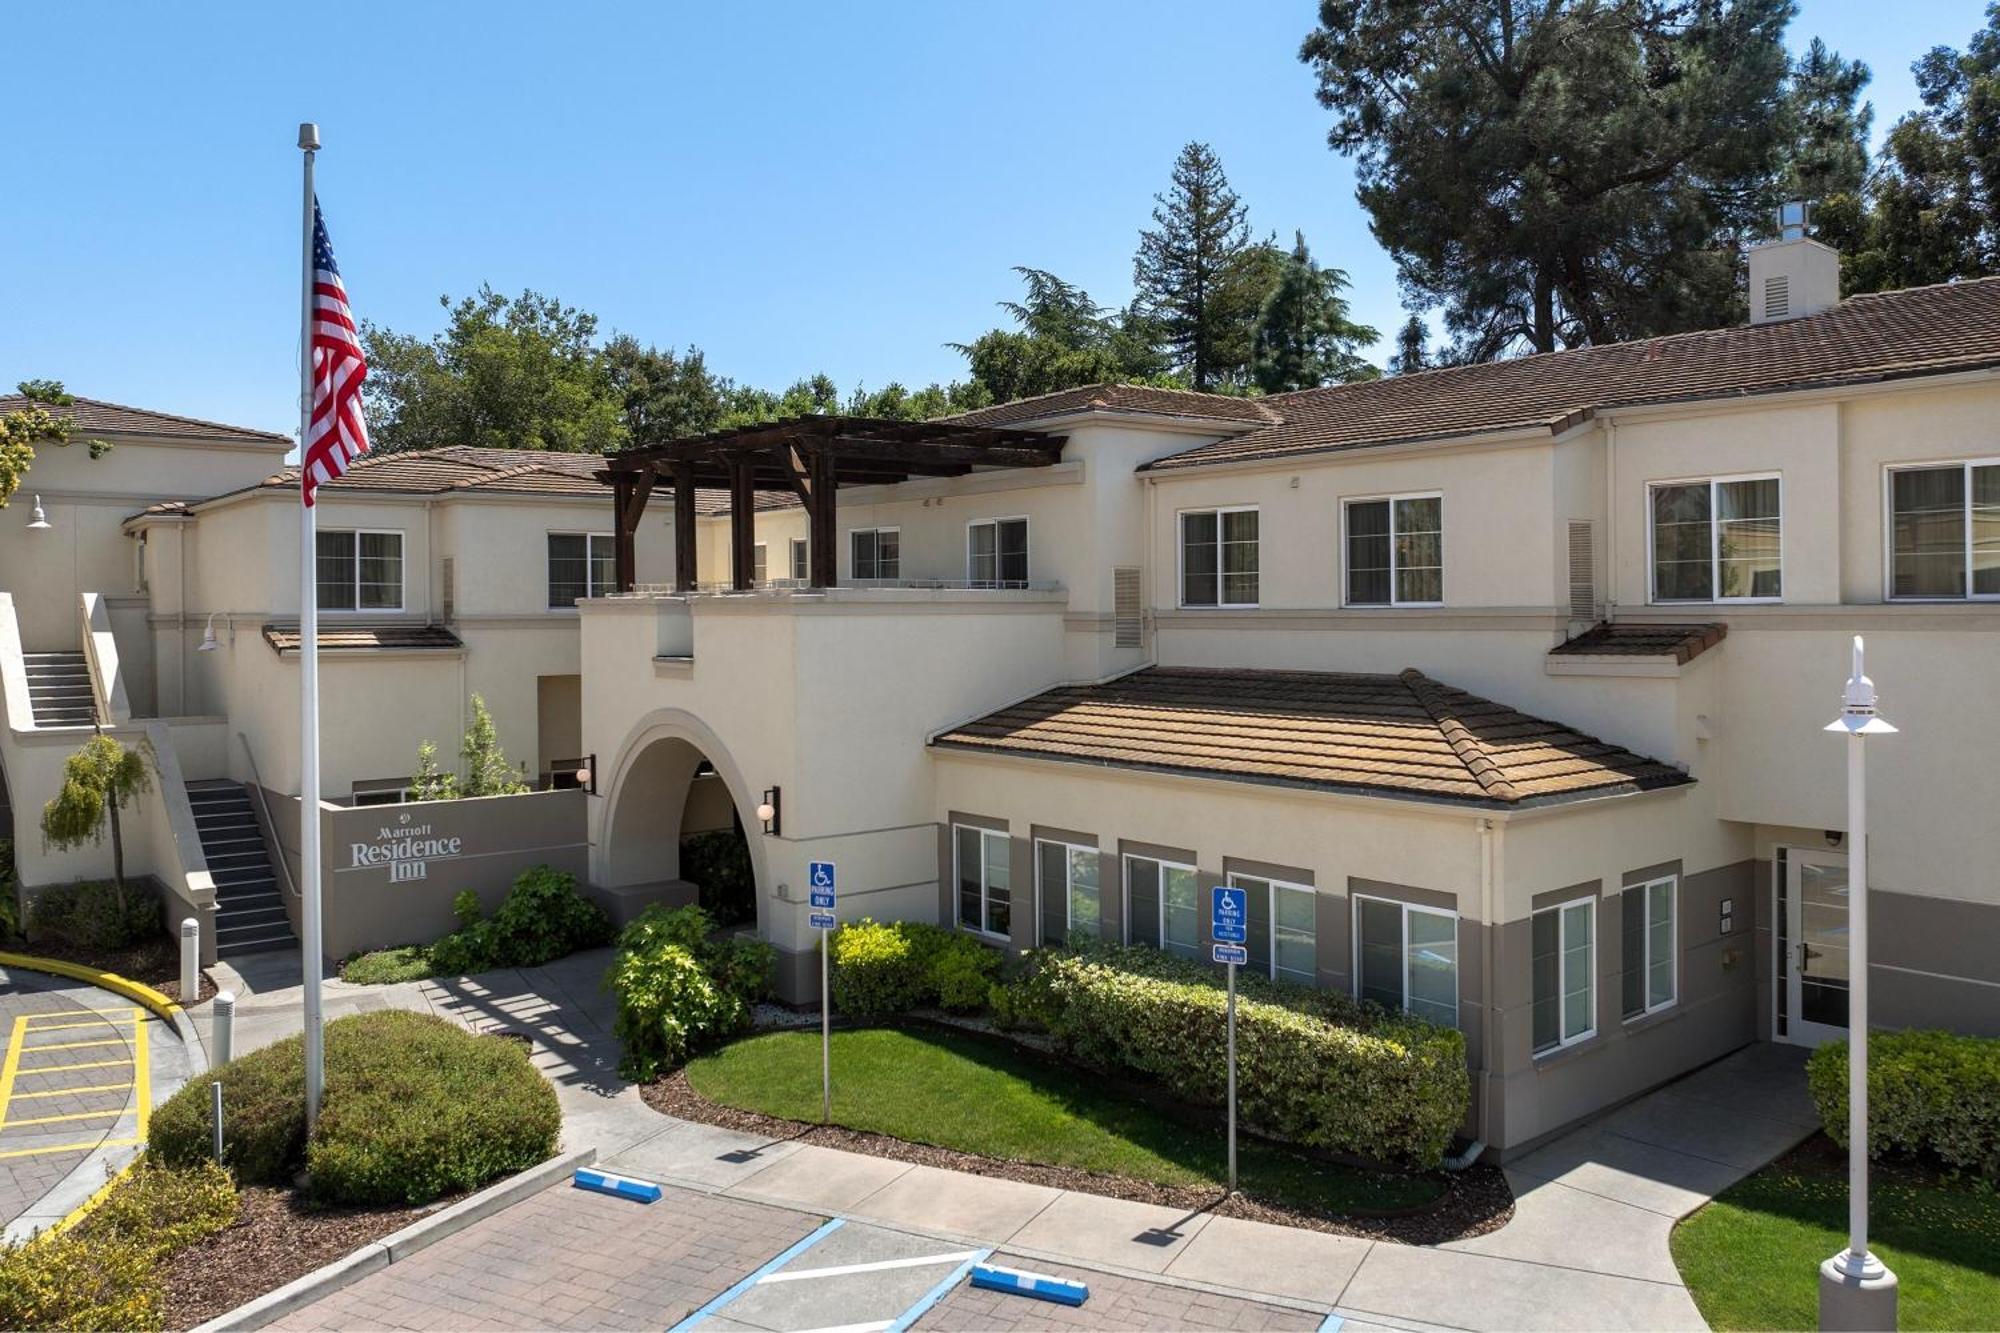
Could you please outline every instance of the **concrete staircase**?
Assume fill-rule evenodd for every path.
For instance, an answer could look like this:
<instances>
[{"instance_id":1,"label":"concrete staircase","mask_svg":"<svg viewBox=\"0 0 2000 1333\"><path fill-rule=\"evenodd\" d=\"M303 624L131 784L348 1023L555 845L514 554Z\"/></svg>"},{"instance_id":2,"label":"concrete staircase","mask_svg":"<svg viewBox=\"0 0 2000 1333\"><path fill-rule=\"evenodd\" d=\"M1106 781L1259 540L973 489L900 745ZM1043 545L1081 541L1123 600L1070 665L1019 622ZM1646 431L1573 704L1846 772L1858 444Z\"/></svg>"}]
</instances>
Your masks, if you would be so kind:
<instances>
[{"instance_id":1,"label":"concrete staircase","mask_svg":"<svg viewBox=\"0 0 2000 1333\"><path fill-rule=\"evenodd\" d=\"M31 710L37 727L88 726L97 720L93 690L86 661L82 652L23 653Z\"/></svg>"},{"instance_id":2,"label":"concrete staircase","mask_svg":"<svg viewBox=\"0 0 2000 1333\"><path fill-rule=\"evenodd\" d=\"M186 783L186 789L210 874L216 886L216 951L221 958L297 947L297 940L289 921L271 850L267 846L244 785L233 781L215 780Z\"/></svg>"}]
</instances>

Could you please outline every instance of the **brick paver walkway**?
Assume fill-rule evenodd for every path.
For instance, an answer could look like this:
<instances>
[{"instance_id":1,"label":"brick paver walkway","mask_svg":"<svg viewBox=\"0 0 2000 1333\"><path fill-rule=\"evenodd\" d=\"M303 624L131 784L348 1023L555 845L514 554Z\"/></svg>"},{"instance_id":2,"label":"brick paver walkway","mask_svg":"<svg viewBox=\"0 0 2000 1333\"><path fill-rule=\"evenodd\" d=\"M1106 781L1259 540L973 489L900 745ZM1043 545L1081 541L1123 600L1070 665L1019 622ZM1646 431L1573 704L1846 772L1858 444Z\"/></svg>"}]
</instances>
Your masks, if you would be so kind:
<instances>
[{"instance_id":1,"label":"brick paver walkway","mask_svg":"<svg viewBox=\"0 0 2000 1333\"><path fill-rule=\"evenodd\" d=\"M724 1292L739 1279L814 1230L824 1219L797 1212L675 1188L649 1207L558 1185L269 1325L279 1330L667 1329Z\"/></svg>"},{"instance_id":2,"label":"brick paver walkway","mask_svg":"<svg viewBox=\"0 0 2000 1333\"><path fill-rule=\"evenodd\" d=\"M955 1333L1011 1333L1017 1330L1186 1330L1317 1330L1323 1316L1220 1294L1022 1258L1001 1252L989 1259L994 1264L1086 1282L1090 1293L1084 1306L1072 1307L959 1285L912 1326L916 1329Z\"/></svg>"}]
</instances>

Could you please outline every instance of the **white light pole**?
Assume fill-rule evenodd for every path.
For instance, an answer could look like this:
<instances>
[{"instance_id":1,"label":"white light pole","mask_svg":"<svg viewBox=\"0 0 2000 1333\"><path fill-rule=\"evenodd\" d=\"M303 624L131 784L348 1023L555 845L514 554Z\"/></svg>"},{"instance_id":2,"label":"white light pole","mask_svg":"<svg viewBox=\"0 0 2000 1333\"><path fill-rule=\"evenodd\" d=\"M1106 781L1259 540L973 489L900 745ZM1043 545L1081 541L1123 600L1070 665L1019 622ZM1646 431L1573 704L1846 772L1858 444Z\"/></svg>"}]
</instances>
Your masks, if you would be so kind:
<instances>
[{"instance_id":1,"label":"white light pole","mask_svg":"<svg viewBox=\"0 0 2000 1333\"><path fill-rule=\"evenodd\" d=\"M1841 716L1823 730L1848 735L1848 788L1849 1084L1849 1238L1847 1248L1820 1265L1819 1328L1826 1330L1879 1330L1896 1328L1897 1278L1868 1249L1868 1103L1867 1070L1869 961L1868 957L1867 841L1864 742L1868 735L1894 734L1898 729L1877 715L1875 687L1863 670L1863 639L1857 635L1852 641L1852 667Z\"/></svg>"}]
</instances>

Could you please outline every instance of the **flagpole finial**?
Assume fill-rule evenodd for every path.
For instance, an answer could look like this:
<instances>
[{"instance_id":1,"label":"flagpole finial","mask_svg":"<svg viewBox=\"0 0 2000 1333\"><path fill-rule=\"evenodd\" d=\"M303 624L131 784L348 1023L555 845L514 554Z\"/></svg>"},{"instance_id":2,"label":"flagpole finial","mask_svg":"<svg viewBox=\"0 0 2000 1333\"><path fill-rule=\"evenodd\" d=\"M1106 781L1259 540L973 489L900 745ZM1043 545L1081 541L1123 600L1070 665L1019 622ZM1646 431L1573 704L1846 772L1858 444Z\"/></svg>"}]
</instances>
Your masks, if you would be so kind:
<instances>
[{"instance_id":1,"label":"flagpole finial","mask_svg":"<svg viewBox=\"0 0 2000 1333\"><path fill-rule=\"evenodd\" d=\"M317 151L320 146L319 130L317 124L312 122L303 122L299 124L298 139L298 147L304 151Z\"/></svg>"}]
</instances>

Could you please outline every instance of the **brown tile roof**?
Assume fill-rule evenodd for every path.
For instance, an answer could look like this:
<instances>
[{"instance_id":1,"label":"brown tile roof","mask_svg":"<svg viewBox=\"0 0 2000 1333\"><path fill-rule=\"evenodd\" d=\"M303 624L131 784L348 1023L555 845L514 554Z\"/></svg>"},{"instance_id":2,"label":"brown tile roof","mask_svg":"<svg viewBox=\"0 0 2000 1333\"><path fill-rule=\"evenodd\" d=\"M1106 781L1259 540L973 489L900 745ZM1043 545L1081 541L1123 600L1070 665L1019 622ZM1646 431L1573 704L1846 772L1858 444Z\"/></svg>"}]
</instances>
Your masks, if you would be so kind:
<instances>
[{"instance_id":1,"label":"brown tile roof","mask_svg":"<svg viewBox=\"0 0 2000 1333\"><path fill-rule=\"evenodd\" d=\"M450 630L440 626L417 624L392 624L368 625L337 623L330 624L323 621L318 634L319 648L325 652L401 650L458 650L463 642ZM267 624L262 627L263 638L280 655L299 652L300 634L297 624Z\"/></svg>"},{"instance_id":2,"label":"brown tile roof","mask_svg":"<svg viewBox=\"0 0 2000 1333\"><path fill-rule=\"evenodd\" d=\"M176 439L242 442L289 446L293 440L290 436L85 398L77 397L72 408L55 410L72 418L78 430L86 433L119 434ZM0 395L0 416L29 405L31 400L19 394Z\"/></svg>"},{"instance_id":3,"label":"brown tile roof","mask_svg":"<svg viewBox=\"0 0 2000 1333\"><path fill-rule=\"evenodd\" d=\"M1663 623L1599 622L1590 629L1551 650L1550 656L1604 656L1671 657L1678 663L1685 664L1722 641L1728 632L1726 623L1667 624Z\"/></svg>"},{"instance_id":4,"label":"brown tile roof","mask_svg":"<svg viewBox=\"0 0 2000 1333\"><path fill-rule=\"evenodd\" d=\"M1171 455L1141 469L1162 471L1225 462L1277 458L1526 427L1560 430L1598 409L1653 403L1728 398L1787 390L1874 382L2000 365L2000 279L1986 279L1853 297L1824 313L1782 322L1705 331L1444 369L1258 399L1281 423Z\"/></svg>"},{"instance_id":5,"label":"brown tile roof","mask_svg":"<svg viewBox=\"0 0 2000 1333\"><path fill-rule=\"evenodd\" d=\"M1694 780L1676 768L1440 683L1410 669L1396 675L1150 668L1105 684L1057 688L940 734L932 743L941 748L1008 753L1066 762L1206 776L1265 784L1512 809L1687 784Z\"/></svg>"},{"instance_id":6,"label":"brown tile roof","mask_svg":"<svg viewBox=\"0 0 2000 1333\"><path fill-rule=\"evenodd\" d=\"M1266 426L1282 419L1263 405L1269 400L1127 384L1099 383L1035 396L947 417L941 420L972 426L998 426L1089 411L1159 415L1239 423L1249 426Z\"/></svg>"}]
</instances>

